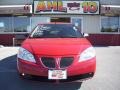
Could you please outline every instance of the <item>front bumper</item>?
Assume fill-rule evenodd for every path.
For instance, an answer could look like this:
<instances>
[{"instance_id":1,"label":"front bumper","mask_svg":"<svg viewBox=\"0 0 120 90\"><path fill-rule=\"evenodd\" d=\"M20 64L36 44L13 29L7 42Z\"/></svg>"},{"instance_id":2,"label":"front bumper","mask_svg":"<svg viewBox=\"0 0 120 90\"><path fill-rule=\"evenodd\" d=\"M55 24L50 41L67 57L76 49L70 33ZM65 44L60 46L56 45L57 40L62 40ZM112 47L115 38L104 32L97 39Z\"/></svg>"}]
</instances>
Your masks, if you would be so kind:
<instances>
[{"instance_id":1,"label":"front bumper","mask_svg":"<svg viewBox=\"0 0 120 90\"><path fill-rule=\"evenodd\" d=\"M94 58L90 60L84 62L76 63L72 65L65 69L67 69L67 77L68 75L67 80L73 81L71 80L80 80L89 78L93 77L94 74L96 69L96 59ZM41 76L46 78L47 76L48 78L48 68L45 68L41 65L34 63L33 63L19 59L17 61L17 66L19 73L22 73L30 75ZM62 80L60 81L64 81L66 80Z\"/></svg>"}]
</instances>

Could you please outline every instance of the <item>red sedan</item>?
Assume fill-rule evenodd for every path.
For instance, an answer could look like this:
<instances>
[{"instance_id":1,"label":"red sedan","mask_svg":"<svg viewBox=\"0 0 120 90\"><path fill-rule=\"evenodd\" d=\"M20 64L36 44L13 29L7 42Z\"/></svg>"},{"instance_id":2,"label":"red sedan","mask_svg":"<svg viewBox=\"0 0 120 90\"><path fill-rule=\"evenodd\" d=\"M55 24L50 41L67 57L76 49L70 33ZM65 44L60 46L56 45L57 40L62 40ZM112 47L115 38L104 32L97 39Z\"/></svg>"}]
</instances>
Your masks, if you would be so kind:
<instances>
[{"instance_id":1,"label":"red sedan","mask_svg":"<svg viewBox=\"0 0 120 90\"><path fill-rule=\"evenodd\" d=\"M71 24L57 23L52 23L48 24L38 24L29 36L22 44L19 50L17 57L17 67L20 74L24 76L27 75L31 75L44 77L49 79L50 80L75 80L82 80L90 78L94 75L96 67L96 58L95 51L91 44L90 43L81 33L79 29L75 26Z\"/></svg>"}]
</instances>

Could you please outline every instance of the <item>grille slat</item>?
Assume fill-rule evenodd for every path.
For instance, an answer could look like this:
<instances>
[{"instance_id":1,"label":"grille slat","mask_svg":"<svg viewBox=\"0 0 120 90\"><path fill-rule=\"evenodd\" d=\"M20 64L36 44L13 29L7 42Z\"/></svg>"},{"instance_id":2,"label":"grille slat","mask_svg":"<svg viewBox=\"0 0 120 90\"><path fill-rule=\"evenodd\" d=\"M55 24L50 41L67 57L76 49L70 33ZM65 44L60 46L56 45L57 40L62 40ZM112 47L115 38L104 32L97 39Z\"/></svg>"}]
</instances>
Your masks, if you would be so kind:
<instances>
[{"instance_id":1,"label":"grille slat","mask_svg":"<svg viewBox=\"0 0 120 90\"><path fill-rule=\"evenodd\" d=\"M64 68L70 66L73 62L74 58L72 57L62 57L60 63L60 68Z\"/></svg>"},{"instance_id":2,"label":"grille slat","mask_svg":"<svg viewBox=\"0 0 120 90\"><path fill-rule=\"evenodd\" d=\"M50 68L56 68L56 63L55 65L56 61L55 58L49 57L41 57L41 60L45 67ZM60 62L60 66L59 64L60 68L65 68L69 66L73 63L74 58L72 57L61 57Z\"/></svg>"},{"instance_id":3,"label":"grille slat","mask_svg":"<svg viewBox=\"0 0 120 90\"><path fill-rule=\"evenodd\" d=\"M44 65L49 68L55 68L55 59L50 57L41 57L41 60Z\"/></svg>"}]
</instances>

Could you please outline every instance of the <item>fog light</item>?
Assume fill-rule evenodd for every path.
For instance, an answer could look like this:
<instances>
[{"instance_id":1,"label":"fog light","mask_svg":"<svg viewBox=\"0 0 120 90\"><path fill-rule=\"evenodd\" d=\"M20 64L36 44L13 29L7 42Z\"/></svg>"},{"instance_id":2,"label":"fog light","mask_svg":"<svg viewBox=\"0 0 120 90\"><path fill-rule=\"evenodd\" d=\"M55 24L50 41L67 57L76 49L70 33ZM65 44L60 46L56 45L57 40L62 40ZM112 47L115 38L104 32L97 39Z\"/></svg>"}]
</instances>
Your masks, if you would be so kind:
<instances>
[{"instance_id":1,"label":"fog light","mask_svg":"<svg viewBox=\"0 0 120 90\"><path fill-rule=\"evenodd\" d=\"M23 74L22 72L22 76L25 76L24 72Z\"/></svg>"}]
</instances>

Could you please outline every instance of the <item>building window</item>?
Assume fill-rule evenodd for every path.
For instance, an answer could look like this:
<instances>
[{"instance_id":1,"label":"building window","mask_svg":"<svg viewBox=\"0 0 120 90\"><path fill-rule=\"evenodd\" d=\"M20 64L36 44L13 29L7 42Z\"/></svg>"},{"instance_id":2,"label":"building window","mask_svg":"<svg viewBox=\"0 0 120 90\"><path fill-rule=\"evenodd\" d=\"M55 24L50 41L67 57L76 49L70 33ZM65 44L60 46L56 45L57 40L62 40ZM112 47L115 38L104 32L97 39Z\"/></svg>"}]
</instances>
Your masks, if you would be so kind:
<instances>
[{"instance_id":1,"label":"building window","mask_svg":"<svg viewBox=\"0 0 120 90\"><path fill-rule=\"evenodd\" d=\"M13 32L12 23L12 17L0 17L0 32Z\"/></svg>"},{"instance_id":2,"label":"building window","mask_svg":"<svg viewBox=\"0 0 120 90\"><path fill-rule=\"evenodd\" d=\"M5 32L3 33L7 32L5 33L10 32L27 32L31 29L30 22L30 17L25 16L21 17L23 16L19 17L0 17L0 33Z\"/></svg>"},{"instance_id":3,"label":"building window","mask_svg":"<svg viewBox=\"0 0 120 90\"><path fill-rule=\"evenodd\" d=\"M119 17L111 16L102 16L101 19L101 32L118 32L119 28Z\"/></svg>"},{"instance_id":4,"label":"building window","mask_svg":"<svg viewBox=\"0 0 120 90\"><path fill-rule=\"evenodd\" d=\"M63 23L61 22L66 23L70 23L70 18L68 17L51 17L51 22L60 22Z\"/></svg>"},{"instance_id":5,"label":"building window","mask_svg":"<svg viewBox=\"0 0 120 90\"><path fill-rule=\"evenodd\" d=\"M31 30L30 21L30 17L24 16L20 16L18 17L14 17L14 21L13 19L14 25L14 32L29 32L30 28Z\"/></svg>"}]
</instances>

